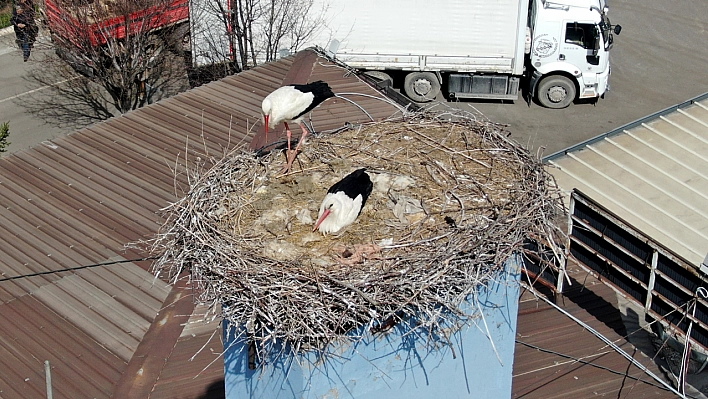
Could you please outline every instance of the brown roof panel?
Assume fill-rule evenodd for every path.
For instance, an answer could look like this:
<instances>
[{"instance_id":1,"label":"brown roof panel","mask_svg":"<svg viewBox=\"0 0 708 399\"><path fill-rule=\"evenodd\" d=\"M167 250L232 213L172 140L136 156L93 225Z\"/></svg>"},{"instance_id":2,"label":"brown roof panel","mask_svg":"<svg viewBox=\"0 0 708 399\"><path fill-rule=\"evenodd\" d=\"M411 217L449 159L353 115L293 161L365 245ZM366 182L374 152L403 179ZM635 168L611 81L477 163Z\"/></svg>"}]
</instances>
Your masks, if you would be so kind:
<instances>
[{"instance_id":1,"label":"brown roof panel","mask_svg":"<svg viewBox=\"0 0 708 399\"><path fill-rule=\"evenodd\" d=\"M186 150L188 163L207 151L215 157L236 146L247 146L261 130L260 104L264 96L284 83L288 74L310 81L325 79L335 88L382 96L343 69L307 52L203 86L0 160L0 231L6 239L0 242L0 279L85 266L89 268L10 280L0 282L0 370L13 370L0 375L0 397L44 396L43 359L52 363L55 398L103 398L122 393L153 392L152 397L196 397L221 386L223 396L223 363L219 357L222 350L218 323L184 327L174 321L188 316L172 314L176 299L180 309L190 312L184 288L172 288L146 271L151 263L127 261L144 255L124 245L153 235L161 225L160 210L188 189L184 173ZM346 122L365 122L369 118L355 106L335 98L312 112L317 131L340 127ZM397 112L394 106L364 96L355 101L378 117L387 117ZM125 261L105 266L90 266L108 261Z\"/></svg>"},{"instance_id":2,"label":"brown roof panel","mask_svg":"<svg viewBox=\"0 0 708 399\"><path fill-rule=\"evenodd\" d=\"M223 348L220 323L219 319L209 322L203 320L206 308L202 306L198 306L186 324L173 352L166 365L150 396L151 399L163 399L198 398L207 397L211 399L224 398L224 367L222 355Z\"/></svg>"},{"instance_id":3,"label":"brown roof panel","mask_svg":"<svg viewBox=\"0 0 708 399\"><path fill-rule=\"evenodd\" d=\"M113 177L117 174L109 173L102 175L96 175L93 170L86 169L83 163L77 165L75 157L71 156L71 162L65 162L65 166L58 166L68 159L59 154L68 155L64 149L59 150L43 149L46 153L41 154L37 153L35 157L27 157L24 162L39 167L48 162L54 166L50 169L44 168L39 173L48 174L42 180L54 186L51 192L62 191L82 202L88 208L101 208L108 207L113 211L121 214L123 222L132 221L136 224L142 224L143 228L135 226L135 231L141 231L148 227L152 229L152 224L143 222L152 218L153 212L147 208L130 206L131 204L144 202L145 197L138 195L139 190L128 190L125 185L115 184L118 180ZM106 187L111 187L111 192L106 191ZM100 214L106 214L101 210L96 210Z\"/></svg>"},{"instance_id":4,"label":"brown roof panel","mask_svg":"<svg viewBox=\"0 0 708 399\"><path fill-rule=\"evenodd\" d=\"M103 292L109 292L116 301L141 317L145 320L152 320L155 310L160 308L169 291L169 287L158 281L148 277L141 268L137 267L107 267L105 271L99 273L94 269L76 270L76 274Z\"/></svg>"},{"instance_id":5,"label":"brown roof panel","mask_svg":"<svg viewBox=\"0 0 708 399\"><path fill-rule=\"evenodd\" d=\"M164 170L165 161L164 156L167 148L164 142L156 143L152 141L136 139L124 139L129 146L116 144L104 131L97 128L94 134L87 134L72 141L70 148L82 148L86 151L80 155L86 158L100 157L99 165L105 168L106 173L120 176L136 186L135 189L150 192L163 193L166 188L170 186L166 181L168 177L174 177L169 169ZM108 158L104 157L106 152L112 155ZM174 153L178 153L175 145L174 147ZM115 158L119 158L121 162L117 163ZM158 148L157 144L161 144Z\"/></svg>"},{"instance_id":6,"label":"brown roof panel","mask_svg":"<svg viewBox=\"0 0 708 399\"><path fill-rule=\"evenodd\" d=\"M538 398L546 399L575 397L580 398L600 396L642 398L662 398L675 397L672 393L590 332L570 318L541 300L534 297L529 291L525 291L520 300L513 377L512 398ZM653 361L630 343L627 337L628 333L622 320L615 292L575 265L568 268L573 284L557 302L559 306L614 342L657 375L663 375Z\"/></svg>"},{"instance_id":7,"label":"brown roof panel","mask_svg":"<svg viewBox=\"0 0 708 399\"><path fill-rule=\"evenodd\" d=\"M54 169L54 164L51 160L39 156L39 150L20 152L17 157L19 167L25 169L25 173L20 173L18 181L28 181L34 183L33 192L38 192L44 193L39 197L32 198L39 208L45 204L50 207L62 207L79 213L74 215L88 225L94 225L111 226L111 232L123 231L126 238L135 231L145 231L137 225L145 222L145 216L150 213L140 208L129 208L125 202L119 198L124 194L105 182L93 182L90 177L72 174L63 168ZM110 231L103 229L101 237L96 236L91 238L107 241L107 246L113 247L116 241L124 241L112 234L105 234ZM33 177L26 176L31 173Z\"/></svg>"},{"instance_id":8,"label":"brown roof panel","mask_svg":"<svg viewBox=\"0 0 708 399\"><path fill-rule=\"evenodd\" d=\"M0 394L3 398L46 397L44 361L49 360L52 367L54 398L104 398L110 395L114 382L120 375L125 366L125 362L97 343L70 322L53 312L37 299L31 296L26 296L0 306L0 349L3 374L0 378Z\"/></svg>"},{"instance_id":9,"label":"brown roof panel","mask_svg":"<svg viewBox=\"0 0 708 399\"><path fill-rule=\"evenodd\" d=\"M165 367L150 396L151 399L195 399L205 397L212 399L225 398L224 385L224 369L223 358L219 355L223 350L223 345L220 338L219 331L214 330L217 334L206 333L179 339Z\"/></svg>"},{"instance_id":10,"label":"brown roof panel","mask_svg":"<svg viewBox=\"0 0 708 399\"><path fill-rule=\"evenodd\" d=\"M80 158L82 164L90 168L85 175L91 179L99 178L119 189L128 191L135 196L152 202L156 205L164 205L164 202L147 193L148 190L160 191L167 190L170 186L164 181L164 177L160 178L158 171L153 169L151 174L141 168L131 168L131 173L127 173L127 170L121 169L122 165L117 166L110 163L110 161L99 155L86 150L86 145L90 143L92 139L88 139L82 143L75 140L67 140L61 144L67 151L61 155L71 154L72 159ZM130 160L132 165L144 160L145 157L138 154L132 153Z\"/></svg>"},{"instance_id":11,"label":"brown roof panel","mask_svg":"<svg viewBox=\"0 0 708 399\"><path fill-rule=\"evenodd\" d=\"M133 353L146 329L144 325L140 325L129 318L121 315L123 310L118 306L108 313L104 313L106 308L118 303L113 303L103 295L96 293L85 295L80 299L73 296L84 289L92 289L88 284L75 282L68 282L75 279L71 276L62 279L63 286L52 285L46 285L33 292L33 296L44 303L57 313L65 317L69 321L126 362L131 358ZM87 296L92 296L95 302L89 302Z\"/></svg>"}]
</instances>

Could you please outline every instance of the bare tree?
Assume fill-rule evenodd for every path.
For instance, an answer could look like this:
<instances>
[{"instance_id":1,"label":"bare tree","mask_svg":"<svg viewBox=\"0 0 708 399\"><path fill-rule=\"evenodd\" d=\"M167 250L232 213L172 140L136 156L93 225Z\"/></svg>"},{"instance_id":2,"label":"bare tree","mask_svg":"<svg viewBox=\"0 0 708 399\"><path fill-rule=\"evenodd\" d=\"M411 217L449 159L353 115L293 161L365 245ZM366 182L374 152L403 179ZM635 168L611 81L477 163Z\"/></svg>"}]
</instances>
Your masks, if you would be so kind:
<instances>
[{"instance_id":1,"label":"bare tree","mask_svg":"<svg viewBox=\"0 0 708 399\"><path fill-rule=\"evenodd\" d=\"M57 16L47 7L47 18L56 51L65 62L52 57L41 60L46 67L35 69L29 78L41 86L49 87L52 93L39 97L35 96L34 101L28 105L32 111L57 124L85 125L139 108L160 97L184 90L187 86L186 75L181 50L183 38L189 32L186 22L188 15L187 0L58 0L55 4L64 15Z\"/></svg>"},{"instance_id":2,"label":"bare tree","mask_svg":"<svg viewBox=\"0 0 708 399\"><path fill-rule=\"evenodd\" d=\"M275 60L283 49L291 53L299 50L306 41L311 38L323 24L326 8L319 9L313 0L232 0L228 2L221 0L192 0L192 38L196 64L209 64L217 62L227 65L231 73L239 72L253 67L261 63ZM195 9L200 13L198 18L194 18Z\"/></svg>"},{"instance_id":3,"label":"bare tree","mask_svg":"<svg viewBox=\"0 0 708 399\"><path fill-rule=\"evenodd\" d=\"M291 19L289 33L287 36L289 45L288 50L292 52L299 50L306 43L318 34L328 22L326 16L328 9L328 4L326 1L322 3L316 3L312 0L300 0L305 7L298 8L296 15L291 15Z\"/></svg>"},{"instance_id":4,"label":"bare tree","mask_svg":"<svg viewBox=\"0 0 708 399\"><path fill-rule=\"evenodd\" d=\"M45 0L47 21L59 59L49 57L42 61L46 67L32 71L30 78L37 86L47 88L25 105L38 116L55 125L80 127L124 113L186 89L190 82L193 86L248 69L264 62L275 60L282 50L296 51L323 26L325 10L315 6L315 0Z\"/></svg>"},{"instance_id":5,"label":"bare tree","mask_svg":"<svg viewBox=\"0 0 708 399\"><path fill-rule=\"evenodd\" d=\"M324 10L313 10L314 4L312 0L266 0L264 18L268 22L262 25L261 40L263 40L263 59L267 62L276 59L281 50L295 51L319 29L324 21Z\"/></svg>"},{"instance_id":6,"label":"bare tree","mask_svg":"<svg viewBox=\"0 0 708 399\"><path fill-rule=\"evenodd\" d=\"M254 37L253 32L254 23L261 18L261 2L258 0L235 0L229 13L230 18L229 23L232 28L227 32L231 42L236 42L235 50L235 56L238 61L239 69L248 69L250 63L248 59L254 59L256 55L256 47L253 41Z\"/></svg>"},{"instance_id":7,"label":"bare tree","mask_svg":"<svg viewBox=\"0 0 708 399\"><path fill-rule=\"evenodd\" d=\"M292 53L301 49L302 45L312 38L324 26L326 21L325 17L327 9L326 4L318 9L314 0L262 0L262 19L258 25L258 30L255 31L254 38L262 52L252 57L254 64L263 61L267 62L275 60L281 51Z\"/></svg>"},{"instance_id":8,"label":"bare tree","mask_svg":"<svg viewBox=\"0 0 708 399\"><path fill-rule=\"evenodd\" d=\"M234 57L234 53L242 54L244 49L248 49L248 43L246 42L248 27L254 13L250 10L255 0L232 0L233 4L229 9L230 2L223 0L190 0L190 18L192 63L200 69L213 72L222 76L242 71L243 60L238 57Z\"/></svg>"}]
</instances>

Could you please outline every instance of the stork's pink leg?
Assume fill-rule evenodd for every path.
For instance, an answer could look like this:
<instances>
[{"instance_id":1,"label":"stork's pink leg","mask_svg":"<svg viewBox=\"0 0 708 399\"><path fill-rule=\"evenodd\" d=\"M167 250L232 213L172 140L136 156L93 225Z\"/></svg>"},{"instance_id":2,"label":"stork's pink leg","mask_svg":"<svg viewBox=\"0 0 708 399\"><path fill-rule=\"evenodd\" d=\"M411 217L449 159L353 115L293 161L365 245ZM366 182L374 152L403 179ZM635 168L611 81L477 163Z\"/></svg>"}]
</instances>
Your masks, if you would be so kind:
<instances>
[{"instance_id":1,"label":"stork's pink leg","mask_svg":"<svg viewBox=\"0 0 708 399\"><path fill-rule=\"evenodd\" d=\"M308 133L309 133L305 126L301 123L300 126L302 130L302 135L299 140L294 152L295 152L296 155L297 153L304 141Z\"/></svg>"},{"instance_id":2,"label":"stork's pink leg","mask_svg":"<svg viewBox=\"0 0 708 399\"><path fill-rule=\"evenodd\" d=\"M288 148L288 152L290 151L291 147L291 141L292 133L287 123L284 123L286 130L287 140Z\"/></svg>"},{"instance_id":3,"label":"stork's pink leg","mask_svg":"<svg viewBox=\"0 0 708 399\"><path fill-rule=\"evenodd\" d=\"M283 174L289 172L295 159L300 148L304 140L308 133L308 131L305 126L301 122L300 126L302 130L302 134L296 146L294 151L290 152L290 140L288 142L288 149L287 164L283 170ZM291 134L289 130L287 131ZM290 138L290 134L289 137Z\"/></svg>"},{"instance_id":4,"label":"stork's pink leg","mask_svg":"<svg viewBox=\"0 0 708 399\"><path fill-rule=\"evenodd\" d=\"M286 128L287 142L287 148L286 155L287 163L285 167L281 170L281 173L288 173L290 170L293 160L294 162L294 157L293 155L291 160L291 143L292 133L287 123L283 122Z\"/></svg>"}]
</instances>

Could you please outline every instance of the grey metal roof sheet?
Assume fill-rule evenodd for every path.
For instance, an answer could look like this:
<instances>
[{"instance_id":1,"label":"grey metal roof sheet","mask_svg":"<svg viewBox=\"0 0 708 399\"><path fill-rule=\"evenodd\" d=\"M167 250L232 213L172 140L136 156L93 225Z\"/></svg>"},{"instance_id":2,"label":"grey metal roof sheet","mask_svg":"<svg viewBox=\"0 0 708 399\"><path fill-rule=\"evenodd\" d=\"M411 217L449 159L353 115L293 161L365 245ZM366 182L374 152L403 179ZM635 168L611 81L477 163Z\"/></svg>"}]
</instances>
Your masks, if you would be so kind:
<instances>
[{"instance_id":1,"label":"grey metal roof sheet","mask_svg":"<svg viewBox=\"0 0 708 399\"><path fill-rule=\"evenodd\" d=\"M161 342L158 314L172 307L171 298L191 301L189 290L171 287L148 273L149 261L138 261L145 255L124 245L153 235L161 225L160 210L189 189L183 172L186 163L207 152L215 157L236 146L248 146L260 132L260 102L267 93L292 80L303 82L324 79L338 92L348 91L366 94L353 99L377 120L397 114L397 108L381 100L382 96L345 69L307 51L195 89L4 158L0 160L0 244L0 279L122 260L127 262L0 281L0 384L0 397L42 397L44 393L44 359L52 363L55 398L111 397L116 391L159 398L196 397L223 378L223 363L213 360L221 341L212 337L217 327L210 325L183 335L183 325L168 325L171 342ZM312 111L312 122L318 131L370 120L357 106L335 98ZM209 350L188 361L207 342ZM143 344L146 339L161 347L153 349ZM138 376L143 364L150 375ZM166 356L155 364L150 356Z\"/></svg>"},{"instance_id":2,"label":"grey metal roof sheet","mask_svg":"<svg viewBox=\"0 0 708 399\"><path fill-rule=\"evenodd\" d=\"M648 117L548 158L549 170L555 177L560 187L566 190L577 188L632 225L698 268L708 252L708 162L708 93L698 98Z\"/></svg>"}]
</instances>

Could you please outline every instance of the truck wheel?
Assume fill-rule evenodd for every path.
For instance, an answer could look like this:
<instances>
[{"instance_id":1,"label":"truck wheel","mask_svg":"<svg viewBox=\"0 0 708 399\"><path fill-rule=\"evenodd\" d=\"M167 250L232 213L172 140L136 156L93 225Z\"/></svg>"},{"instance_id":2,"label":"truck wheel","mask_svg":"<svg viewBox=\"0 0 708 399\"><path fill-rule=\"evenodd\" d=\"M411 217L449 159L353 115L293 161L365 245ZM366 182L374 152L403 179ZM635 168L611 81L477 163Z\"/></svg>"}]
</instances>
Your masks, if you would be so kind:
<instances>
[{"instance_id":1,"label":"truck wheel","mask_svg":"<svg viewBox=\"0 0 708 399\"><path fill-rule=\"evenodd\" d=\"M411 72L404 78L404 90L406 95L414 101L419 102L431 102L440 92L441 86L435 74L430 72Z\"/></svg>"},{"instance_id":2,"label":"truck wheel","mask_svg":"<svg viewBox=\"0 0 708 399\"><path fill-rule=\"evenodd\" d=\"M537 95L539 102L545 107L555 109L564 108L568 106L574 101L576 94L575 84L567 78L563 76L549 76L551 77L544 78L539 85Z\"/></svg>"}]
</instances>

